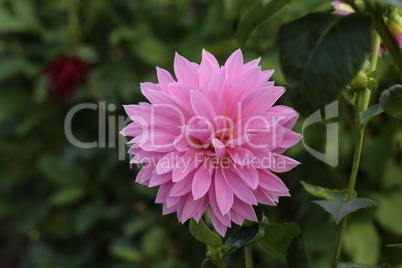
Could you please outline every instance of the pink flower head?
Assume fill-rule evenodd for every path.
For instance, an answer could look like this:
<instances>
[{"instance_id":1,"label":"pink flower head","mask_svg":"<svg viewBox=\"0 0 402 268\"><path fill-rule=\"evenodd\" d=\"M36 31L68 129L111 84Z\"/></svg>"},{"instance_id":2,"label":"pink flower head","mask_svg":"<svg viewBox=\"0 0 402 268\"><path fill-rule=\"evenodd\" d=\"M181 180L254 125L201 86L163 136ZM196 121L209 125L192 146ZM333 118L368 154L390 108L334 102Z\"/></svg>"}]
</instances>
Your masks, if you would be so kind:
<instances>
[{"instance_id":1,"label":"pink flower head","mask_svg":"<svg viewBox=\"0 0 402 268\"><path fill-rule=\"evenodd\" d=\"M288 189L279 177L272 172L286 172L300 163L281 154L300 140L302 136L291 130L298 118L298 112L288 107L274 104L285 91L283 87L274 86L274 82L268 81L274 70L261 71L258 59L244 64L241 50L237 50L229 57L224 66L220 66L213 55L203 50L201 65L194 63L177 54L174 61L174 69L177 81L165 70L157 68L158 84L141 83L141 91L150 102L124 106L126 112L133 122L121 131L122 135L134 137L130 142L131 146L129 153L134 155L130 163L144 164L135 181L150 187L159 186L156 203L163 203L163 214L176 212L180 223L192 218L198 221L209 205L211 221L218 233L224 236L231 222L241 225L245 219L258 221L252 205L263 204L275 206L280 196L289 196Z\"/></svg>"}]
</instances>

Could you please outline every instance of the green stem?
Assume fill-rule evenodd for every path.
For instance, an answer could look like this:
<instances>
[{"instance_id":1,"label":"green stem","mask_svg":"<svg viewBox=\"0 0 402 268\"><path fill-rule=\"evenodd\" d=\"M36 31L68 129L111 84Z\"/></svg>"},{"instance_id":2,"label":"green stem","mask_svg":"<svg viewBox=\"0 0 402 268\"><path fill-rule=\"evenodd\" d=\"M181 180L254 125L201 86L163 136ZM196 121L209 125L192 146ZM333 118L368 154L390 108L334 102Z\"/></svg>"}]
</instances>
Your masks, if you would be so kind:
<instances>
[{"instance_id":1,"label":"green stem","mask_svg":"<svg viewBox=\"0 0 402 268\"><path fill-rule=\"evenodd\" d=\"M219 268L226 268L226 264L225 263L222 259L222 255L220 251L220 250L212 248L211 249L208 245L208 250L211 254L211 258L214 264Z\"/></svg>"},{"instance_id":2,"label":"green stem","mask_svg":"<svg viewBox=\"0 0 402 268\"><path fill-rule=\"evenodd\" d=\"M357 93L356 95L354 107L355 114L356 130L356 140L353 160L352 169L350 177L346 201L353 199L358 170L360 162L362 148L363 142L363 135L364 127L361 127L360 122L360 101L361 93ZM341 222L338 230L338 234L336 247L333 262L332 268L337 268L337 267L342 249L344 234L347 223L348 216L345 216Z\"/></svg>"},{"instance_id":3,"label":"green stem","mask_svg":"<svg viewBox=\"0 0 402 268\"><path fill-rule=\"evenodd\" d=\"M253 268L253 263L252 248L250 246L246 246L244 249L245 253L245 267L248 268Z\"/></svg>"},{"instance_id":4,"label":"green stem","mask_svg":"<svg viewBox=\"0 0 402 268\"><path fill-rule=\"evenodd\" d=\"M68 22L69 34L69 39L73 48L77 48L80 42L80 23L78 13L76 0L65 0L66 9Z\"/></svg>"},{"instance_id":5,"label":"green stem","mask_svg":"<svg viewBox=\"0 0 402 268\"><path fill-rule=\"evenodd\" d=\"M375 71L377 67L378 57L381 41L381 39L377 33L374 33L375 37L374 38L374 43L372 51L371 67L370 72L371 72ZM371 89L370 91L367 87L364 93L364 97L361 108L361 111L364 111L368 109L371 93Z\"/></svg>"}]
</instances>

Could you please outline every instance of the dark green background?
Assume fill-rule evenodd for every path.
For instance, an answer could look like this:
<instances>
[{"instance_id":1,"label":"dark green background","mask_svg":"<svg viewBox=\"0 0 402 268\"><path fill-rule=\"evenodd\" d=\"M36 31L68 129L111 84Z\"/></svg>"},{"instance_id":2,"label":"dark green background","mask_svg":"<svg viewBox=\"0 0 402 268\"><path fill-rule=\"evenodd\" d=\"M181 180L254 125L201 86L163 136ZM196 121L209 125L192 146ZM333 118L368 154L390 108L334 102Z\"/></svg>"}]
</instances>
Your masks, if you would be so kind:
<instances>
[{"instance_id":1,"label":"dark green background","mask_svg":"<svg viewBox=\"0 0 402 268\"><path fill-rule=\"evenodd\" d=\"M68 143L64 133L64 120L68 110L79 103L104 101L117 107L116 111L108 111L106 119L125 116L122 105L146 101L139 91L139 82L156 81L155 65L172 71L173 59L176 51L190 60L200 62L202 47L215 55L221 63L239 46L234 36L241 15L255 0L133 0L129 1L91 0L0 0L0 267L66 268L71 267L111 267L115 268L136 267L198 267L205 255L205 247L190 235L187 223L180 225L175 215L161 216L162 206L153 202L157 191L134 183L136 168L118 159L118 148L79 149ZM385 114L371 121L368 128L357 185L359 195L380 201L380 207L363 210L351 216L346 235L344 260L373 264L390 263L402 267L402 250L395 248L387 248L385 244L402 243L402 135L401 122ZM332 168L312 157L300 143L285 153L303 163L298 168L281 176L290 189L292 198L282 198L278 207L262 207L271 223L297 221L301 226L311 268L324 268L329 266L335 242L336 227L332 218L312 202L313 198L301 188L300 180L332 188L346 188L353 154L353 124L352 107L342 98L339 104L339 167ZM273 79L277 84L286 85L280 70L278 57L277 36L280 25L314 11L331 10L330 1L299 0L289 5L253 33L244 51L245 59L250 60L261 56L262 69L276 69ZM59 54L73 51L88 61L91 65L87 81L77 89L77 93L73 98L58 102L49 96L46 87L47 81L40 71ZM85 110L78 113L73 122L73 133L82 141L92 141L98 138L98 111ZM378 99L380 91L401 80L395 72L389 57L380 58L379 75L379 89L372 99ZM304 130L304 141L310 146L321 151L325 150L325 124L317 124ZM72 48L67 11L72 4L76 9L79 21L80 43ZM287 267L285 263L277 262L256 249L255 254L256 267ZM119 128L106 123L107 128L116 134ZM285 96L279 103L291 105L291 101ZM304 117L295 128L300 133Z\"/></svg>"}]
</instances>

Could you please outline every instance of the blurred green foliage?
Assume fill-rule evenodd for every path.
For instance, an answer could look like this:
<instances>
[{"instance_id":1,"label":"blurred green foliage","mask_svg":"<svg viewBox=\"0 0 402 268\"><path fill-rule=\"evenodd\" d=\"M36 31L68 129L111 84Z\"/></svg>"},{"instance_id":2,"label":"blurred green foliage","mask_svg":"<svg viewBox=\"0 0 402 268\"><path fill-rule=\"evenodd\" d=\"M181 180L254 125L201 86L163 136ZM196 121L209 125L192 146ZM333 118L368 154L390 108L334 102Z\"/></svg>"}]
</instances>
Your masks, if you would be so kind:
<instances>
[{"instance_id":1,"label":"blurred green foliage","mask_svg":"<svg viewBox=\"0 0 402 268\"><path fill-rule=\"evenodd\" d=\"M0 254L0 267L8 268L127 267L198 267L205 256L205 247L193 238L188 230L188 224L180 225L174 215L161 216L161 205L154 204L155 190L133 183L138 170L128 164L128 156L119 161L119 153L127 147L110 146L114 143L118 146L118 124L109 120L124 115L122 105L146 100L140 95L139 82L156 80L155 65L171 71L175 51L195 62L200 60L202 47L214 54L221 62L239 46L234 37L241 14L256 1L252 0L129 0L0 0ZM385 246L402 242L402 133L401 122L384 114L370 121L357 188L358 195L369 197L381 202L378 208L361 211L351 217L345 244L345 258L351 261L372 264L388 262L402 267L401 249ZM303 165L282 176L293 197L282 199L278 208L261 207L272 223L295 221L300 224L311 268L328 268L333 251L336 228L331 217L310 201L314 199L304 191L300 181L331 188L345 188L351 165L353 146L353 124L352 109L345 100L341 100L339 123L340 134L339 167L332 168L312 157L303 147L301 143L286 153L300 161ZM277 34L280 25L313 11L330 10L330 1L307 0L299 1L285 7L253 33L244 51L247 60L262 56L262 69L277 69L273 79L279 84L286 85L279 68ZM116 105L117 110L109 109L106 116L107 136L105 148L79 149L68 142L64 130L64 120L67 113L75 104L101 101ZM42 69L61 53L74 53L91 63L91 69L86 82L77 89L76 95L61 102L53 100L47 90L48 78L41 74ZM79 112L73 119L72 128L74 135L81 141L90 142L98 139L99 111L86 109ZM379 89L374 98L378 98L380 91L401 80L388 57L380 58L379 77ZM325 151L325 124L314 124L304 131L304 142L317 150ZM255 254L256 267L287 267L285 263L279 262L257 250ZM301 130L303 119L296 127L297 132ZM281 103L289 103L285 95Z\"/></svg>"}]
</instances>

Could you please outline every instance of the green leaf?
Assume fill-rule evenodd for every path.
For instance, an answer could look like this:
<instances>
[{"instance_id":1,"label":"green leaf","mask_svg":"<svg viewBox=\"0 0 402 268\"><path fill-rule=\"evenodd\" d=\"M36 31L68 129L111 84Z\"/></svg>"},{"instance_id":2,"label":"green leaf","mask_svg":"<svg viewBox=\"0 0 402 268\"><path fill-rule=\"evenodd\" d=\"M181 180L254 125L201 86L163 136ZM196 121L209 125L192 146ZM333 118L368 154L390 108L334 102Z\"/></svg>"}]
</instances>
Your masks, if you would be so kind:
<instances>
[{"instance_id":1,"label":"green leaf","mask_svg":"<svg viewBox=\"0 0 402 268\"><path fill-rule=\"evenodd\" d=\"M133 263L137 263L141 261L142 255L139 251L133 248L129 242L125 239L119 239L113 243L110 249L111 253L115 256L123 260Z\"/></svg>"},{"instance_id":2,"label":"green leaf","mask_svg":"<svg viewBox=\"0 0 402 268\"><path fill-rule=\"evenodd\" d=\"M80 234L84 233L94 225L95 223L99 218L103 210L103 204L102 200L95 200L90 202L89 202L81 207L80 208L77 213L75 220L75 225L74 227L76 232Z\"/></svg>"},{"instance_id":3,"label":"green leaf","mask_svg":"<svg viewBox=\"0 0 402 268\"><path fill-rule=\"evenodd\" d=\"M360 122L361 126L363 126L367 124L372 118L380 114L384 111L380 104L377 104L372 106L365 111L360 113Z\"/></svg>"},{"instance_id":4,"label":"green leaf","mask_svg":"<svg viewBox=\"0 0 402 268\"><path fill-rule=\"evenodd\" d=\"M313 13L284 25L280 28L279 43L279 48L281 67L286 79L290 84L288 88L296 109L304 115L308 115L332 101L338 96L344 86L356 76L371 48L371 18L364 14L356 14L348 16L342 16L326 13Z\"/></svg>"},{"instance_id":5,"label":"green leaf","mask_svg":"<svg viewBox=\"0 0 402 268\"><path fill-rule=\"evenodd\" d=\"M243 256L243 248L248 245L257 243L259 241L265 236L266 228L268 224L268 220L263 213L261 221L257 224L254 224L250 226L243 226L231 235L228 241L230 241L227 251L224 254L223 260L229 265L234 264Z\"/></svg>"},{"instance_id":6,"label":"green leaf","mask_svg":"<svg viewBox=\"0 0 402 268\"><path fill-rule=\"evenodd\" d=\"M387 246L389 247L402 248L402 243L400 244L388 244Z\"/></svg>"},{"instance_id":7,"label":"green leaf","mask_svg":"<svg viewBox=\"0 0 402 268\"><path fill-rule=\"evenodd\" d=\"M388 6L392 6L402 8L402 2L399 0L372 0L372 1L377 3L381 5Z\"/></svg>"},{"instance_id":8,"label":"green leaf","mask_svg":"<svg viewBox=\"0 0 402 268\"><path fill-rule=\"evenodd\" d=\"M233 248L240 248L256 242L263 238L265 234L266 227L268 224L268 220L264 214L261 221L257 224L254 224L250 226L243 226L238 230L231 236L231 242L230 247Z\"/></svg>"},{"instance_id":9,"label":"green leaf","mask_svg":"<svg viewBox=\"0 0 402 268\"><path fill-rule=\"evenodd\" d=\"M301 181L301 183L306 191L313 196L326 199L335 200L345 200L347 196L347 189L339 190L330 189L318 186L312 185L303 181ZM356 196L356 192L355 191L354 196Z\"/></svg>"},{"instance_id":10,"label":"green leaf","mask_svg":"<svg viewBox=\"0 0 402 268\"><path fill-rule=\"evenodd\" d=\"M71 187L64 188L53 194L50 198L50 204L57 206L67 205L73 203L77 201L83 197L85 193L83 189L77 186L69 186Z\"/></svg>"},{"instance_id":11,"label":"green leaf","mask_svg":"<svg viewBox=\"0 0 402 268\"><path fill-rule=\"evenodd\" d=\"M344 250L349 256L352 261L356 263L363 263L373 265L377 264L379 259L380 251L380 238L374 225L372 222L364 222L361 221L357 222L353 222L349 223L345 231L344 240Z\"/></svg>"},{"instance_id":12,"label":"green leaf","mask_svg":"<svg viewBox=\"0 0 402 268\"><path fill-rule=\"evenodd\" d=\"M395 234L402 235L402 215L401 211L402 203L402 191L396 191L385 195L375 195L375 197L379 202L381 204L376 211L375 215L377 220L381 225L383 227L395 233Z\"/></svg>"},{"instance_id":13,"label":"green leaf","mask_svg":"<svg viewBox=\"0 0 402 268\"><path fill-rule=\"evenodd\" d=\"M287 254L286 260L287 260L289 268L307 268L309 267L303 242L301 236L298 236L293 239L288 249Z\"/></svg>"},{"instance_id":14,"label":"green leaf","mask_svg":"<svg viewBox=\"0 0 402 268\"><path fill-rule=\"evenodd\" d=\"M385 112L386 112L391 115L400 119L402 119L402 85L395 85L390 88L382 92L380 98L380 103Z\"/></svg>"},{"instance_id":15,"label":"green leaf","mask_svg":"<svg viewBox=\"0 0 402 268\"><path fill-rule=\"evenodd\" d=\"M283 224L268 224L265 230L265 235L263 239L259 241L257 245L263 250L275 258L280 259L278 260L286 261L286 257L288 253L288 249L292 242L294 238L298 237L301 233L299 226L295 223L285 223Z\"/></svg>"},{"instance_id":16,"label":"green leaf","mask_svg":"<svg viewBox=\"0 0 402 268\"><path fill-rule=\"evenodd\" d=\"M199 241L205 244L214 248L218 248L222 246L223 245L221 237L217 234L213 232L207 227L202 219L197 223L194 219L190 220L189 228L192 235Z\"/></svg>"},{"instance_id":17,"label":"green leaf","mask_svg":"<svg viewBox=\"0 0 402 268\"><path fill-rule=\"evenodd\" d=\"M368 265L363 264L351 263L339 263L337 267L338 268L379 268L381 267Z\"/></svg>"},{"instance_id":18,"label":"green leaf","mask_svg":"<svg viewBox=\"0 0 402 268\"><path fill-rule=\"evenodd\" d=\"M374 206L376 206L379 204L375 201L367 198L357 198L349 201L335 200L325 200L313 201L322 207L326 211L332 215L335 220L337 224L347 215L352 213L363 208Z\"/></svg>"},{"instance_id":19,"label":"green leaf","mask_svg":"<svg viewBox=\"0 0 402 268\"><path fill-rule=\"evenodd\" d=\"M254 4L254 5L245 12L240 21L236 33L236 38L239 43L241 47L244 47L249 37L255 28L257 28L259 25L268 20L276 13L292 0L260 0Z\"/></svg>"},{"instance_id":20,"label":"green leaf","mask_svg":"<svg viewBox=\"0 0 402 268\"><path fill-rule=\"evenodd\" d=\"M149 258L156 258L159 256L163 255L163 251L166 246L167 246L165 242L166 240L166 236L164 230L161 228L154 228L145 233L145 234L143 238L142 243L143 254ZM155 241L160 241L156 244Z\"/></svg>"}]
</instances>

